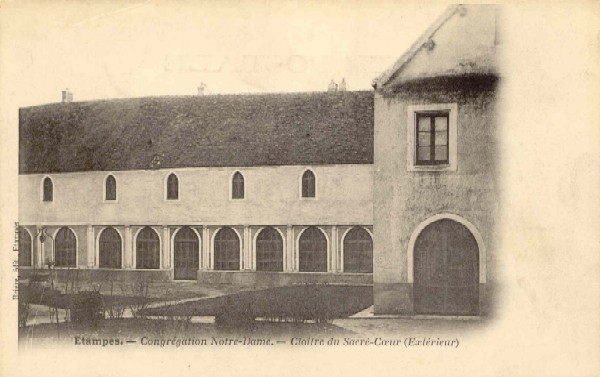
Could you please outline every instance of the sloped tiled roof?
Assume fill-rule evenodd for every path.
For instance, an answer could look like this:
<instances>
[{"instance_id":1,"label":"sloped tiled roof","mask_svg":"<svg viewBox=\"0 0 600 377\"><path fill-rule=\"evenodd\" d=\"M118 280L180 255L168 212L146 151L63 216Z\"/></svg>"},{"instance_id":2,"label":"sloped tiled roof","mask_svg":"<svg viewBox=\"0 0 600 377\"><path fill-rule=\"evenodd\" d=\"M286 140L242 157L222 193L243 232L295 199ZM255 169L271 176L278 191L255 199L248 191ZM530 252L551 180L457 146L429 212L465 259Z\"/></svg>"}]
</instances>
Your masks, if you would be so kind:
<instances>
[{"instance_id":1,"label":"sloped tiled roof","mask_svg":"<svg viewBox=\"0 0 600 377\"><path fill-rule=\"evenodd\" d=\"M19 109L19 170L21 174L35 173L150 169L155 168L333 164L373 164L373 93L369 91L358 92L191 96L181 97L159 97L51 104Z\"/></svg>"}]
</instances>

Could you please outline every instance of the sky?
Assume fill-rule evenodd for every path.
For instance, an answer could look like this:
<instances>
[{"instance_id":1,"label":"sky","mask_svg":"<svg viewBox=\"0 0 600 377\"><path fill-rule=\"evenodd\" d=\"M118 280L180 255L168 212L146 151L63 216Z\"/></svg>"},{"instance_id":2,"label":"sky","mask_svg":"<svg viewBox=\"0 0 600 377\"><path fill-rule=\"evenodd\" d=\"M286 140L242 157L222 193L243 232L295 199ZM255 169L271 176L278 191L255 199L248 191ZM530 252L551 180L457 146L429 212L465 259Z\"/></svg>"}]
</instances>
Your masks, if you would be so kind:
<instances>
[{"instance_id":1,"label":"sky","mask_svg":"<svg viewBox=\"0 0 600 377\"><path fill-rule=\"evenodd\" d=\"M61 90L68 88L73 92L75 101L98 99L166 95L195 95L199 83L205 83L208 94L275 92L322 91L332 79L339 83L344 77L350 90L370 90L372 80L389 67L432 22L443 12L447 5L403 5L397 2L379 1L366 6L358 2L271 2L265 1L187 2L152 1L46 2L9 3L4 5L1 43L3 60L6 64L2 71L3 86L10 96L10 101L19 107L61 101Z\"/></svg>"}]
</instances>

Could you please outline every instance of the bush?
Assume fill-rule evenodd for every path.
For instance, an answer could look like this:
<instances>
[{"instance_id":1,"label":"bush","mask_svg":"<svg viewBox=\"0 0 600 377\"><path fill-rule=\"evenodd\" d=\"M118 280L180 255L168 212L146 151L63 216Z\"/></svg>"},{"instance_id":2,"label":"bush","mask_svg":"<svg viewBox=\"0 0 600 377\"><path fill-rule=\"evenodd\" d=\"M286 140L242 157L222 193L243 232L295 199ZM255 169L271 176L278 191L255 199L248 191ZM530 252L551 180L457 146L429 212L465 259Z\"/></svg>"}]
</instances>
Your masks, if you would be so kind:
<instances>
[{"instance_id":1,"label":"bush","mask_svg":"<svg viewBox=\"0 0 600 377\"><path fill-rule=\"evenodd\" d=\"M245 300L237 300L229 296L227 296L219 309L217 314L215 317L215 325L222 328L243 327L253 324L256 316L249 302Z\"/></svg>"},{"instance_id":2,"label":"bush","mask_svg":"<svg viewBox=\"0 0 600 377\"><path fill-rule=\"evenodd\" d=\"M71 309L71 320L75 323L90 324L96 326L100 320L104 319L104 308L102 295L96 291L82 291L72 296Z\"/></svg>"}]
</instances>

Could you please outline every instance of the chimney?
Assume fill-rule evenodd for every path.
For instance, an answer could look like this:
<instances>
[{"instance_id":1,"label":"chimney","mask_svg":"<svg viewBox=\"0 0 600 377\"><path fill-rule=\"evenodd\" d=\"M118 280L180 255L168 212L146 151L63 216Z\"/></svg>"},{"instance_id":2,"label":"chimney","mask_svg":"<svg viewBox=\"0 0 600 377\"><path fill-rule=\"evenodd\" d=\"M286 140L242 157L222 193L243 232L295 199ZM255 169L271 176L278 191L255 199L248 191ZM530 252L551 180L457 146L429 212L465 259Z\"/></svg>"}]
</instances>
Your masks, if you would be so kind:
<instances>
[{"instance_id":1,"label":"chimney","mask_svg":"<svg viewBox=\"0 0 600 377\"><path fill-rule=\"evenodd\" d=\"M342 78L342 80L340 84L339 85L338 91L343 92L345 92L347 90L345 78Z\"/></svg>"},{"instance_id":2,"label":"chimney","mask_svg":"<svg viewBox=\"0 0 600 377\"><path fill-rule=\"evenodd\" d=\"M335 82L336 81L331 80L331 81L327 87L327 91L330 92L337 92L338 86Z\"/></svg>"},{"instance_id":3,"label":"chimney","mask_svg":"<svg viewBox=\"0 0 600 377\"><path fill-rule=\"evenodd\" d=\"M205 83L201 83L198 87L197 89L198 91L197 95L199 96L203 96L205 93L206 85Z\"/></svg>"},{"instance_id":4,"label":"chimney","mask_svg":"<svg viewBox=\"0 0 600 377\"><path fill-rule=\"evenodd\" d=\"M62 91L62 101L63 103L72 102L73 100L73 94L67 87L66 89Z\"/></svg>"}]
</instances>

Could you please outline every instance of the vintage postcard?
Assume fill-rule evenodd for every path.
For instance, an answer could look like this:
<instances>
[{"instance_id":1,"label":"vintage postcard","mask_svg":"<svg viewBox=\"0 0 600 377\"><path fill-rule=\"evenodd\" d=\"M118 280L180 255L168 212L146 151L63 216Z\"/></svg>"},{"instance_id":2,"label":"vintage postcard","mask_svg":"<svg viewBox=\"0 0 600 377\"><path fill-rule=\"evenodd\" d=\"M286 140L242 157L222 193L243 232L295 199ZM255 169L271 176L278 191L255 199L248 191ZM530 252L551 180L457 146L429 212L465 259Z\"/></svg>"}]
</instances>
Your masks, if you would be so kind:
<instances>
[{"instance_id":1,"label":"vintage postcard","mask_svg":"<svg viewBox=\"0 0 600 377\"><path fill-rule=\"evenodd\" d=\"M182 374L247 375L591 376L600 374L599 157L600 7L597 2L545 5L541 3L471 4L336 1L322 2L224 1L108 1L96 2L0 2L0 74L2 138L2 356L1 376L81 376Z\"/></svg>"}]
</instances>

